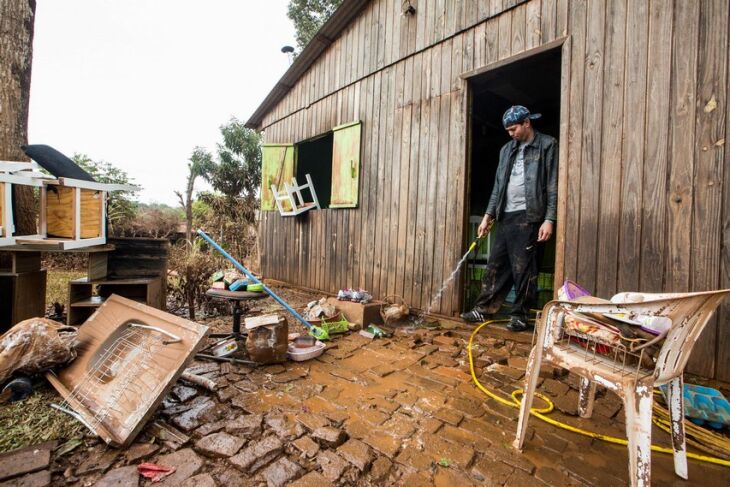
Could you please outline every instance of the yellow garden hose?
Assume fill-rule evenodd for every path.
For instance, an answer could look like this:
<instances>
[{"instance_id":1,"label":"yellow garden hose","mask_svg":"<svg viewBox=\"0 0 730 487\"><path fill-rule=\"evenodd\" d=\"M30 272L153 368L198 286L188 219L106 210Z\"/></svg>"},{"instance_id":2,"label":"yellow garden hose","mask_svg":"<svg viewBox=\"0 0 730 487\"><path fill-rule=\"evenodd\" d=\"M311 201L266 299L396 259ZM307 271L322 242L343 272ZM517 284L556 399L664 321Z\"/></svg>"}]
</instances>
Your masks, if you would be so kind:
<instances>
[{"instance_id":1,"label":"yellow garden hose","mask_svg":"<svg viewBox=\"0 0 730 487\"><path fill-rule=\"evenodd\" d=\"M624 439L584 430L550 418L546 415L553 411L554 405L548 397L538 393L534 394L548 405L541 409L533 408L529 411L532 415L545 422L559 428L610 443L622 445L627 445L628 441ZM511 393L511 400L506 399L497 395L486 388L480 383L475 373L472 352L472 346L474 338L483 327L492 323L501 322L507 320L492 320L483 323L476 327L470 337L467 349L471 376L473 381L478 388L488 396L501 404L511 407L519 408L521 403L519 397L525 392L521 389L517 389ZM693 459L724 466L730 466L730 461L724 459L687 452L687 457ZM658 452L670 454L674 453L672 449L652 444L651 449ZM661 422L654 421L661 427Z\"/></svg>"}]
</instances>

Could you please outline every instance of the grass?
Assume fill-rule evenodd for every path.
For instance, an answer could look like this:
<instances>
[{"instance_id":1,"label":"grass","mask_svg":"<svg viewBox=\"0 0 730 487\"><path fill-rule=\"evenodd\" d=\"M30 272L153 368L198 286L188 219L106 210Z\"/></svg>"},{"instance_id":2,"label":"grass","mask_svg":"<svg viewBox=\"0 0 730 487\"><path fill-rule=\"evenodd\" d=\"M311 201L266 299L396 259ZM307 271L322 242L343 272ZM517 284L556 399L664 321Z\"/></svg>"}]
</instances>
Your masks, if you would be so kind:
<instances>
[{"instance_id":1,"label":"grass","mask_svg":"<svg viewBox=\"0 0 730 487\"><path fill-rule=\"evenodd\" d=\"M68 306L68 285L69 281L85 276L86 272L79 271L49 270L47 274L46 299L46 304L49 305L57 302Z\"/></svg>"},{"instance_id":2,"label":"grass","mask_svg":"<svg viewBox=\"0 0 730 487\"><path fill-rule=\"evenodd\" d=\"M0 453L23 447L40 443L51 440L64 440L79 436L84 433L84 428L74 419L69 416L50 407L51 402L60 403L62 400L48 384L38 385L32 395L25 400L0 406Z\"/></svg>"}]
</instances>

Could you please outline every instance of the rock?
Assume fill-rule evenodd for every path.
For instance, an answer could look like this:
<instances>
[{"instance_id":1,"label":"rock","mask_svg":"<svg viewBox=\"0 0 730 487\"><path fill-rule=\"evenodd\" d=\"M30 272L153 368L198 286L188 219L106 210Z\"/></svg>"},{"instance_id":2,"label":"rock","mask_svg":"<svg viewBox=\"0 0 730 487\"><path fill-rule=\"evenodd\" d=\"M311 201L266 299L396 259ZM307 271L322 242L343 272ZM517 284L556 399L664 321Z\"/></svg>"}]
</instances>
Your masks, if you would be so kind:
<instances>
[{"instance_id":1,"label":"rock","mask_svg":"<svg viewBox=\"0 0 730 487\"><path fill-rule=\"evenodd\" d=\"M137 487L139 484L139 474L135 465L113 469L95 483L95 487Z\"/></svg>"},{"instance_id":2,"label":"rock","mask_svg":"<svg viewBox=\"0 0 730 487\"><path fill-rule=\"evenodd\" d=\"M315 456L319 450L319 445L308 436L303 436L292 443L294 447L301 451L304 456L308 458L311 458Z\"/></svg>"},{"instance_id":3,"label":"rock","mask_svg":"<svg viewBox=\"0 0 730 487\"><path fill-rule=\"evenodd\" d=\"M316 471L312 471L290 484L290 487L327 487L332 485L323 475Z\"/></svg>"},{"instance_id":4,"label":"rock","mask_svg":"<svg viewBox=\"0 0 730 487\"><path fill-rule=\"evenodd\" d=\"M203 473L190 478L183 482L179 487L216 487L217 485L215 481L211 475L207 473Z\"/></svg>"},{"instance_id":5,"label":"rock","mask_svg":"<svg viewBox=\"0 0 730 487\"><path fill-rule=\"evenodd\" d=\"M269 436L249 446L236 455L229 458L230 462L242 471L252 473L259 469L274 459L283 449L283 444L279 438L275 436Z\"/></svg>"},{"instance_id":6,"label":"rock","mask_svg":"<svg viewBox=\"0 0 730 487\"><path fill-rule=\"evenodd\" d=\"M223 429L229 424L229 420L216 421L218 422L207 423L199 427L195 432L196 435L201 437L209 435L209 434L217 432Z\"/></svg>"},{"instance_id":7,"label":"rock","mask_svg":"<svg viewBox=\"0 0 730 487\"><path fill-rule=\"evenodd\" d=\"M51 451L55 448L56 442L52 441L15 450L0 455L0 480L17 476L25 473L37 471L49 467Z\"/></svg>"},{"instance_id":8,"label":"rock","mask_svg":"<svg viewBox=\"0 0 730 487\"><path fill-rule=\"evenodd\" d=\"M317 440L325 446L334 448L345 442L349 436L342 430L330 427L322 427L317 429L312 433L312 437Z\"/></svg>"},{"instance_id":9,"label":"rock","mask_svg":"<svg viewBox=\"0 0 730 487\"><path fill-rule=\"evenodd\" d=\"M393 458L400 448L401 444L401 440L393 437L383 432L373 432L361 440L390 459Z\"/></svg>"},{"instance_id":10,"label":"rock","mask_svg":"<svg viewBox=\"0 0 730 487\"><path fill-rule=\"evenodd\" d=\"M159 450L160 446L152 443L136 443L129 447L126 451L124 456L127 463L133 463L141 459L147 458Z\"/></svg>"},{"instance_id":11,"label":"rock","mask_svg":"<svg viewBox=\"0 0 730 487\"><path fill-rule=\"evenodd\" d=\"M171 426L163 422L157 421L148 426L148 431L162 442L166 446L172 450L176 450L188 442L190 438L182 432Z\"/></svg>"},{"instance_id":12,"label":"rock","mask_svg":"<svg viewBox=\"0 0 730 487\"><path fill-rule=\"evenodd\" d=\"M240 435L247 438L252 438L257 436L261 433L263 416L260 414L255 414L251 415L241 415L231 422L229 422L225 427L225 431L232 434Z\"/></svg>"},{"instance_id":13,"label":"rock","mask_svg":"<svg viewBox=\"0 0 730 487\"><path fill-rule=\"evenodd\" d=\"M183 403L195 397L198 393L197 389L191 387L180 385L176 385L172 390L172 395L178 399L179 401Z\"/></svg>"},{"instance_id":14,"label":"rock","mask_svg":"<svg viewBox=\"0 0 730 487\"><path fill-rule=\"evenodd\" d=\"M326 449L320 453L317 458L317 462L322 469L323 476L328 480L332 482L337 482L342 476L348 466L347 462L335 453Z\"/></svg>"},{"instance_id":15,"label":"rock","mask_svg":"<svg viewBox=\"0 0 730 487\"><path fill-rule=\"evenodd\" d=\"M245 440L236 436L223 432L219 432L204 437L196 442L195 449L208 456L223 458L232 456L238 452L245 442Z\"/></svg>"},{"instance_id":16,"label":"rock","mask_svg":"<svg viewBox=\"0 0 730 487\"><path fill-rule=\"evenodd\" d=\"M291 440L301 436L306 432L302 425L297 422L289 420L286 416L279 414L270 414L266 416L265 422L267 426L271 428L276 435L283 440Z\"/></svg>"},{"instance_id":17,"label":"rock","mask_svg":"<svg viewBox=\"0 0 730 487\"><path fill-rule=\"evenodd\" d=\"M95 472L106 472L111 466L119 455L119 450L108 450L99 455L95 454L90 454L86 460L76 469L76 475L83 475Z\"/></svg>"},{"instance_id":18,"label":"rock","mask_svg":"<svg viewBox=\"0 0 730 487\"><path fill-rule=\"evenodd\" d=\"M209 398L203 396L203 400L196 404L191 408L172 418L171 422L184 431L188 432L196 428L205 422L214 419L216 404Z\"/></svg>"},{"instance_id":19,"label":"rock","mask_svg":"<svg viewBox=\"0 0 730 487\"><path fill-rule=\"evenodd\" d=\"M297 415L297 421L310 431L313 431L319 428L324 427L329 425L328 420L323 417L319 415L308 413Z\"/></svg>"},{"instance_id":20,"label":"rock","mask_svg":"<svg viewBox=\"0 0 730 487\"><path fill-rule=\"evenodd\" d=\"M159 487L177 487L184 481L197 474L204 464L203 460L190 448L186 448L167 455L160 456L154 463L166 466L175 467L176 471L164 478L160 483L156 484Z\"/></svg>"},{"instance_id":21,"label":"rock","mask_svg":"<svg viewBox=\"0 0 730 487\"><path fill-rule=\"evenodd\" d=\"M44 470L28 474L21 477L18 477L2 482L2 487L45 487L51 484L51 474L49 470Z\"/></svg>"},{"instance_id":22,"label":"rock","mask_svg":"<svg viewBox=\"0 0 730 487\"><path fill-rule=\"evenodd\" d=\"M456 426L460 423L464 416L463 414L458 411L454 409L449 407L445 407L438 410L433 416L438 419L446 423Z\"/></svg>"},{"instance_id":23,"label":"rock","mask_svg":"<svg viewBox=\"0 0 730 487\"><path fill-rule=\"evenodd\" d=\"M268 487L279 487L302 475L303 469L297 464L285 457L283 457L266 467L262 474L267 483Z\"/></svg>"},{"instance_id":24,"label":"rock","mask_svg":"<svg viewBox=\"0 0 730 487\"><path fill-rule=\"evenodd\" d=\"M341 456L358 468L361 472L367 469L367 467L372 463L372 453L367 445L356 439L350 439L340 447L337 451Z\"/></svg>"},{"instance_id":25,"label":"rock","mask_svg":"<svg viewBox=\"0 0 730 487\"><path fill-rule=\"evenodd\" d=\"M370 472L372 479L377 482L383 481L389 473L392 466L392 462L385 457L380 456L373 463Z\"/></svg>"}]
</instances>

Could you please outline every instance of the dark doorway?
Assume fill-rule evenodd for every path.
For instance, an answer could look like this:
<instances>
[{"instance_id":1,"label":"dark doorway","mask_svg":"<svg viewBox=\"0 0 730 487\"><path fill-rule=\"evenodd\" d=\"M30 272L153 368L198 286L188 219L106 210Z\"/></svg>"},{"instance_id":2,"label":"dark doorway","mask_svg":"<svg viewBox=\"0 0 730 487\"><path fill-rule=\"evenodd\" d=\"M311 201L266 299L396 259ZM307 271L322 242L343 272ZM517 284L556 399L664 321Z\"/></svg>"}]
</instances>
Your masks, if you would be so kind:
<instances>
[{"instance_id":1,"label":"dark doorway","mask_svg":"<svg viewBox=\"0 0 730 487\"><path fill-rule=\"evenodd\" d=\"M296 155L297 159L296 164L296 178L299 185L306 183L305 175L309 173L321 208L324 209L329 207L331 198L332 170L333 142L333 132L327 133L305 141L296 144L297 151ZM310 195L303 195L306 197Z\"/></svg>"},{"instance_id":2,"label":"dark doorway","mask_svg":"<svg viewBox=\"0 0 730 487\"><path fill-rule=\"evenodd\" d=\"M494 182L501 147L510 140L501 122L503 113L512 105L524 105L534 113L541 113L543 117L532 122L537 131L559 138L560 121L561 59L561 46L553 49L510 63L469 79L471 97L469 154L470 178L467 198L469 221L469 243L476 237L476 229L484 214ZM464 299L464 309L470 309L479 292L481 276L488 259L490 246L494 236L494 229L485 243L481 244L479 254L473 255L467 265ZM552 299L555 267L555 250L556 234L545 245L538 283L539 306ZM507 303L514 293L509 292Z\"/></svg>"}]
</instances>

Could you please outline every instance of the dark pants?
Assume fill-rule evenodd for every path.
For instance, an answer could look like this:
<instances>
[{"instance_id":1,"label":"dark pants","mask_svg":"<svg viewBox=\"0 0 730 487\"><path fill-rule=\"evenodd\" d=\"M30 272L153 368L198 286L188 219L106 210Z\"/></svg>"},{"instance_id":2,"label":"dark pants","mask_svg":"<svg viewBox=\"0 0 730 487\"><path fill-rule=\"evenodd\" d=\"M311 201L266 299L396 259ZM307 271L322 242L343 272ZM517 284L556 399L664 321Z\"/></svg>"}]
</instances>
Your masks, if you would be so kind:
<instances>
[{"instance_id":1,"label":"dark pants","mask_svg":"<svg viewBox=\"0 0 730 487\"><path fill-rule=\"evenodd\" d=\"M504 214L497 227L496 240L491 250L489 260L482 279L481 291L473 308L483 313L490 314L496 313L513 285L515 286L516 297L510 315L526 322L530 308L536 304L539 261L542 255L542 244L538 244L537 237L541 223L531 223L527 221L525 210Z\"/></svg>"}]
</instances>

